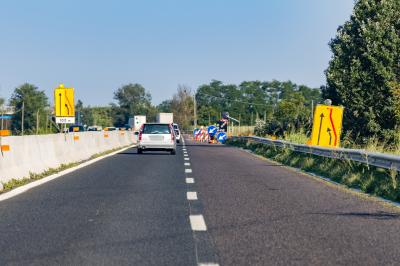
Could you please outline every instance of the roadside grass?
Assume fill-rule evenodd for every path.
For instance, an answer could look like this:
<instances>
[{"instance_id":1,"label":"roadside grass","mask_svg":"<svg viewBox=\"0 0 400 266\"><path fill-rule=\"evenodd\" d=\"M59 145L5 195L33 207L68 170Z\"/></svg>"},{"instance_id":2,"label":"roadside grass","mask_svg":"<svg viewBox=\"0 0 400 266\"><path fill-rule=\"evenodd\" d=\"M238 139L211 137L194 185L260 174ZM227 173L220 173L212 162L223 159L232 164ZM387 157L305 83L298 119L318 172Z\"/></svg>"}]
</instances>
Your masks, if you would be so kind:
<instances>
[{"instance_id":1,"label":"roadside grass","mask_svg":"<svg viewBox=\"0 0 400 266\"><path fill-rule=\"evenodd\" d=\"M130 145L122 147L113 149L105 151L106 152L97 153L93 155L89 158L85 160L82 161L65 164L61 164L59 167L55 168L50 168L41 173L31 173L30 172L29 177L25 177L20 179L14 179L14 178L8 181L9 182L2 183L4 189L0 191L0 194L7 192L15 188L43 178L51 175L56 174L67 169L74 167L86 162L94 159L111 153L130 146Z\"/></svg>"},{"instance_id":2,"label":"roadside grass","mask_svg":"<svg viewBox=\"0 0 400 266\"><path fill-rule=\"evenodd\" d=\"M289 166L327 178L338 183L346 185L348 187L358 189L366 193L384 198L393 201L400 202L400 188L398 184L400 176L397 171L389 170L347 160L340 160L331 158L327 158L310 154L301 153L293 151L287 148L280 148L250 141L238 140L233 140L229 139L226 144L251 150L254 153L273 160L283 164Z\"/></svg>"}]
</instances>

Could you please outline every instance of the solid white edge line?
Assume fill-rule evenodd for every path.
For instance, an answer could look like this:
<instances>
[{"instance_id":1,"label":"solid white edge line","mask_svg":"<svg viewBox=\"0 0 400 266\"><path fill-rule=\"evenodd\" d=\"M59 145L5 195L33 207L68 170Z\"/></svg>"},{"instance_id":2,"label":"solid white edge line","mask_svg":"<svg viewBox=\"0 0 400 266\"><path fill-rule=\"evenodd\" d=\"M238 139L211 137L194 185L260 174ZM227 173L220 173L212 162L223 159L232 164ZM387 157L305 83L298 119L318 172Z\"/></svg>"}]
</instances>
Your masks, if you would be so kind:
<instances>
[{"instance_id":1,"label":"solid white edge line","mask_svg":"<svg viewBox=\"0 0 400 266\"><path fill-rule=\"evenodd\" d=\"M131 145L131 146L118 150L109 154L104 155L80 164L74 167L64 170L60 172L29 183L11 190L11 191L0 194L0 202L16 196L21 194L33 188L41 185L55 179L75 171L79 169L87 166L101 160L114 155L130 148L134 147L136 145Z\"/></svg>"},{"instance_id":2,"label":"solid white edge line","mask_svg":"<svg viewBox=\"0 0 400 266\"><path fill-rule=\"evenodd\" d=\"M193 184L194 182L194 178L186 178L186 180L185 180L187 184Z\"/></svg>"},{"instance_id":3,"label":"solid white edge line","mask_svg":"<svg viewBox=\"0 0 400 266\"><path fill-rule=\"evenodd\" d=\"M192 169L185 169L185 173L192 173Z\"/></svg>"},{"instance_id":4,"label":"solid white edge line","mask_svg":"<svg viewBox=\"0 0 400 266\"><path fill-rule=\"evenodd\" d=\"M191 227L193 231L207 231L207 227L204 220L203 215L190 215L189 217L190 219Z\"/></svg>"},{"instance_id":5,"label":"solid white edge line","mask_svg":"<svg viewBox=\"0 0 400 266\"><path fill-rule=\"evenodd\" d=\"M197 193L197 192L190 191L188 192L187 193L187 199L190 200L198 200Z\"/></svg>"}]
</instances>

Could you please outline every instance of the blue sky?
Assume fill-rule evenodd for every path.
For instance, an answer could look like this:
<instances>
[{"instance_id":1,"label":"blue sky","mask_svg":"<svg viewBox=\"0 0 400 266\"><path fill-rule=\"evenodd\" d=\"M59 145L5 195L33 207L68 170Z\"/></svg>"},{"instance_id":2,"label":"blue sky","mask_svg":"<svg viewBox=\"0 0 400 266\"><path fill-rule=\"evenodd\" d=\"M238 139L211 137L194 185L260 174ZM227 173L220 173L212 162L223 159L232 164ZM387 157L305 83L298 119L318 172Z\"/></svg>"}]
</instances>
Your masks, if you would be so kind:
<instances>
[{"instance_id":1,"label":"blue sky","mask_svg":"<svg viewBox=\"0 0 400 266\"><path fill-rule=\"evenodd\" d=\"M128 83L140 83L151 92L155 104L171 97L180 83L193 89L214 79L229 83L239 83L244 80L291 80L297 83L318 87L325 83L324 72L332 55L327 44L335 35L337 27L349 19L354 4L352 0L196 0L116 0L112 1L76 0L61 1L47 0L0 0L0 97L9 98L14 88L26 81L35 84L51 98L53 88L60 83L75 87L77 98L82 99L85 105L105 105L113 101L113 92L122 85Z\"/></svg>"}]
</instances>

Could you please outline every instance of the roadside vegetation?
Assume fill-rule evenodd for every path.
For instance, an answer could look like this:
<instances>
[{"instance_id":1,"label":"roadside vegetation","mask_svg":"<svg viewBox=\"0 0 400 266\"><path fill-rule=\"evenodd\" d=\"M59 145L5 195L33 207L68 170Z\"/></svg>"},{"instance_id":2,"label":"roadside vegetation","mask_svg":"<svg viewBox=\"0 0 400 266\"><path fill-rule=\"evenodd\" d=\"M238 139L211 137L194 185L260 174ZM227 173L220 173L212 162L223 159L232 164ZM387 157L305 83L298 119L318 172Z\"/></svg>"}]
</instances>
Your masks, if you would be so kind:
<instances>
[{"instance_id":1,"label":"roadside vegetation","mask_svg":"<svg viewBox=\"0 0 400 266\"><path fill-rule=\"evenodd\" d=\"M291 167L297 168L329 179L338 183L344 184L348 187L360 190L369 194L382 197L389 200L400 202L400 177L398 171L392 171L347 160L341 160L328 158L302 153L296 152L286 148L280 148L249 141L237 140L228 140L227 144L250 150L256 154Z\"/></svg>"}]
</instances>

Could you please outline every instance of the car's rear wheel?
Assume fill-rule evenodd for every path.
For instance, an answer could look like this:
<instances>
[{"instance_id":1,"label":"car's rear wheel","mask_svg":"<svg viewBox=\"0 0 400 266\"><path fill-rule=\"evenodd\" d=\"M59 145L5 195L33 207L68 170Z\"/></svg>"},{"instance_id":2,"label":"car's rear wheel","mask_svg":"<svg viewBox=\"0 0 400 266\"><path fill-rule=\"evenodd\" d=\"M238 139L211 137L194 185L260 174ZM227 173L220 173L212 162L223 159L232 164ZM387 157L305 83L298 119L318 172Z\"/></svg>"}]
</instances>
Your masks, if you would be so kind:
<instances>
[{"instance_id":1,"label":"car's rear wheel","mask_svg":"<svg viewBox=\"0 0 400 266\"><path fill-rule=\"evenodd\" d=\"M172 155L175 155L176 154L176 150L174 149L170 151L171 156Z\"/></svg>"},{"instance_id":2,"label":"car's rear wheel","mask_svg":"<svg viewBox=\"0 0 400 266\"><path fill-rule=\"evenodd\" d=\"M138 154L142 154L143 152L143 150L139 148L138 147L137 152Z\"/></svg>"}]
</instances>

